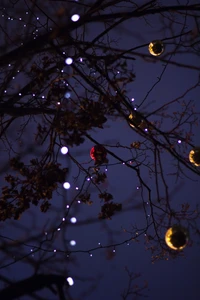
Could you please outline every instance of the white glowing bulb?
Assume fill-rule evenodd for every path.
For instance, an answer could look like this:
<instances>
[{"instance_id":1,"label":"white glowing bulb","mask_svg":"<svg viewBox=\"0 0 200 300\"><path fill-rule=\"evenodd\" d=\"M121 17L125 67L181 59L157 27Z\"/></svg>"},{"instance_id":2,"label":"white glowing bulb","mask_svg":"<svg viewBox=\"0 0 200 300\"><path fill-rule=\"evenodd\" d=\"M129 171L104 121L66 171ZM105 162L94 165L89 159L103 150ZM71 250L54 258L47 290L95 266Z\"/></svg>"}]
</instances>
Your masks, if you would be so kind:
<instances>
[{"instance_id":1,"label":"white glowing bulb","mask_svg":"<svg viewBox=\"0 0 200 300\"><path fill-rule=\"evenodd\" d=\"M71 65L73 61L73 59L69 57L67 58L66 58L65 62L67 65Z\"/></svg>"},{"instance_id":2,"label":"white glowing bulb","mask_svg":"<svg viewBox=\"0 0 200 300\"><path fill-rule=\"evenodd\" d=\"M73 217L70 219L71 223L76 223L77 221L78 220L74 217Z\"/></svg>"},{"instance_id":3,"label":"white glowing bulb","mask_svg":"<svg viewBox=\"0 0 200 300\"><path fill-rule=\"evenodd\" d=\"M80 18L81 17L77 14L73 14L75 15L72 15L71 19L73 22L77 22Z\"/></svg>"},{"instance_id":4,"label":"white glowing bulb","mask_svg":"<svg viewBox=\"0 0 200 300\"><path fill-rule=\"evenodd\" d=\"M64 188L66 189L70 189L70 183L69 182L65 182L63 185Z\"/></svg>"},{"instance_id":5,"label":"white glowing bulb","mask_svg":"<svg viewBox=\"0 0 200 300\"><path fill-rule=\"evenodd\" d=\"M66 92L65 94L65 98L70 98L71 97L71 93L70 92Z\"/></svg>"},{"instance_id":6,"label":"white glowing bulb","mask_svg":"<svg viewBox=\"0 0 200 300\"><path fill-rule=\"evenodd\" d=\"M76 241L75 240L71 240L70 243L71 246L75 246L76 245Z\"/></svg>"},{"instance_id":7,"label":"white glowing bulb","mask_svg":"<svg viewBox=\"0 0 200 300\"><path fill-rule=\"evenodd\" d=\"M61 149L61 153L64 155L68 153L68 148L65 146L64 145Z\"/></svg>"},{"instance_id":8,"label":"white glowing bulb","mask_svg":"<svg viewBox=\"0 0 200 300\"><path fill-rule=\"evenodd\" d=\"M73 278L69 277L66 279L68 283L70 286L74 285L74 281Z\"/></svg>"}]
</instances>

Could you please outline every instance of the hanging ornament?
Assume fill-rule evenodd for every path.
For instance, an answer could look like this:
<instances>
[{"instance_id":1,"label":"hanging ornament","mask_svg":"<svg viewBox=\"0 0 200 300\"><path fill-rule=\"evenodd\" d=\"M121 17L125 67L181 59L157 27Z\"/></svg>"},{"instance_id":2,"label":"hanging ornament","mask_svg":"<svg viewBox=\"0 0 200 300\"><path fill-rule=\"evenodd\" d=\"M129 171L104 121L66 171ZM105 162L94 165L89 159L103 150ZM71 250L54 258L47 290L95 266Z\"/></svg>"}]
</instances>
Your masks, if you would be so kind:
<instances>
[{"instance_id":1,"label":"hanging ornament","mask_svg":"<svg viewBox=\"0 0 200 300\"><path fill-rule=\"evenodd\" d=\"M169 247L174 250L179 250L179 251L186 247L187 244L189 239L189 234L187 229L186 228L179 225L175 225L168 229L165 235L165 241L168 247Z\"/></svg>"},{"instance_id":2,"label":"hanging ornament","mask_svg":"<svg viewBox=\"0 0 200 300\"><path fill-rule=\"evenodd\" d=\"M200 166L200 147L196 147L190 151L189 156L189 161L196 166Z\"/></svg>"},{"instance_id":3,"label":"hanging ornament","mask_svg":"<svg viewBox=\"0 0 200 300\"><path fill-rule=\"evenodd\" d=\"M129 118L129 122L130 120L129 125L133 128L138 127L142 129L145 129L147 126L145 121L143 120L141 116L137 114L137 115L131 113L128 118Z\"/></svg>"},{"instance_id":4,"label":"hanging ornament","mask_svg":"<svg viewBox=\"0 0 200 300\"><path fill-rule=\"evenodd\" d=\"M162 41L158 40L155 40L150 43L148 48L151 55L156 56L160 56L164 51L164 45Z\"/></svg>"},{"instance_id":5,"label":"hanging ornament","mask_svg":"<svg viewBox=\"0 0 200 300\"><path fill-rule=\"evenodd\" d=\"M104 146L103 146L99 144L94 146L93 146L91 150L90 151L90 156L95 162L95 164L100 164L108 162L107 157L106 159L107 153L107 152Z\"/></svg>"}]
</instances>

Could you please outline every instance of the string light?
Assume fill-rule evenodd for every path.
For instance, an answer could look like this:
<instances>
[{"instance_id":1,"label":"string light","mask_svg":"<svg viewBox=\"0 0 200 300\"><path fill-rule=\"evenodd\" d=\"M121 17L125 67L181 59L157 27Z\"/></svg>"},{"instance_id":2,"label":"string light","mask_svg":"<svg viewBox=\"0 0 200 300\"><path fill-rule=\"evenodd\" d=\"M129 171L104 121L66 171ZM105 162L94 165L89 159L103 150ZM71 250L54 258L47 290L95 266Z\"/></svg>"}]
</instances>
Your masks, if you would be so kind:
<instances>
[{"instance_id":1,"label":"string light","mask_svg":"<svg viewBox=\"0 0 200 300\"><path fill-rule=\"evenodd\" d=\"M75 224L77 221L78 220L74 217L73 216L70 220L71 223Z\"/></svg>"},{"instance_id":2,"label":"string light","mask_svg":"<svg viewBox=\"0 0 200 300\"><path fill-rule=\"evenodd\" d=\"M71 186L69 182L64 182L63 186L65 190L66 189L70 189L70 185Z\"/></svg>"},{"instance_id":3,"label":"string light","mask_svg":"<svg viewBox=\"0 0 200 300\"><path fill-rule=\"evenodd\" d=\"M61 149L61 153L64 155L68 153L68 148L65 146L64 145Z\"/></svg>"},{"instance_id":4,"label":"string light","mask_svg":"<svg viewBox=\"0 0 200 300\"><path fill-rule=\"evenodd\" d=\"M73 59L69 57L67 58L66 58L65 62L67 65L71 65L73 63Z\"/></svg>"},{"instance_id":5,"label":"string light","mask_svg":"<svg viewBox=\"0 0 200 300\"><path fill-rule=\"evenodd\" d=\"M71 19L73 22L77 22L80 18L81 17L77 14L73 14L75 15L72 15Z\"/></svg>"},{"instance_id":6,"label":"string light","mask_svg":"<svg viewBox=\"0 0 200 300\"><path fill-rule=\"evenodd\" d=\"M67 99L71 97L71 93L70 92L66 92L65 94L65 98L67 98Z\"/></svg>"},{"instance_id":7,"label":"string light","mask_svg":"<svg viewBox=\"0 0 200 300\"><path fill-rule=\"evenodd\" d=\"M71 240L70 243L71 246L75 246L76 245L76 241L75 240Z\"/></svg>"},{"instance_id":8,"label":"string light","mask_svg":"<svg viewBox=\"0 0 200 300\"><path fill-rule=\"evenodd\" d=\"M66 277L66 280L70 286L74 285L74 281L72 277L68 277L67 279Z\"/></svg>"}]
</instances>

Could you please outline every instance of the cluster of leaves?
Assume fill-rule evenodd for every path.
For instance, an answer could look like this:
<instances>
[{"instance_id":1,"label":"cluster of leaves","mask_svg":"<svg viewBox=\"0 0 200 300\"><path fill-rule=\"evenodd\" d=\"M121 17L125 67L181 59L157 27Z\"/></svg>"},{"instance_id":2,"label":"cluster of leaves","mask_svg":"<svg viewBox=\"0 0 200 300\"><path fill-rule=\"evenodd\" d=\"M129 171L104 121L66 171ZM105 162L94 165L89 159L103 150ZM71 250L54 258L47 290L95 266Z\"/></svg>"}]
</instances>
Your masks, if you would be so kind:
<instances>
[{"instance_id":1,"label":"cluster of leaves","mask_svg":"<svg viewBox=\"0 0 200 300\"><path fill-rule=\"evenodd\" d=\"M88 99L83 99L85 100L80 101L80 105L74 111L66 109L63 113L62 109L57 113L57 117L54 124L56 132L60 135L64 136L66 143L70 146L77 145L77 146L84 142L83 135L89 130L94 127L103 128L103 125L107 120L105 116L105 109L103 108L103 104L97 103L99 102L94 102Z\"/></svg>"},{"instance_id":2,"label":"cluster of leaves","mask_svg":"<svg viewBox=\"0 0 200 300\"><path fill-rule=\"evenodd\" d=\"M31 203L37 206L42 199L40 207L41 211L45 212L49 209L50 205L49 201L52 197L53 192L57 189L58 183L62 183L65 181L65 177L69 169L65 168L61 169L59 164L51 162L43 165L39 163L37 159L33 159L30 161L31 165L25 165L18 157L10 159L10 164L12 169L18 173L14 176L10 174L5 177L6 182L10 183L9 185L2 187L2 195L0 198L0 220L3 221L9 218L19 219L20 215L29 208Z\"/></svg>"},{"instance_id":3,"label":"cluster of leaves","mask_svg":"<svg viewBox=\"0 0 200 300\"><path fill-rule=\"evenodd\" d=\"M111 219L111 215L112 217L116 211L121 211L122 207L122 204L118 203L110 202L109 203L105 203L101 208L101 212L98 217L100 218L98 219Z\"/></svg>"},{"instance_id":4,"label":"cluster of leaves","mask_svg":"<svg viewBox=\"0 0 200 300\"><path fill-rule=\"evenodd\" d=\"M120 211L122 208L122 204L118 203L115 203L111 201L113 198L113 197L110 193L104 192L100 194L99 193L99 198L103 200L104 202L104 203L101 208L101 213L99 213L99 219L111 219L111 215L112 217L116 211Z\"/></svg>"}]
</instances>

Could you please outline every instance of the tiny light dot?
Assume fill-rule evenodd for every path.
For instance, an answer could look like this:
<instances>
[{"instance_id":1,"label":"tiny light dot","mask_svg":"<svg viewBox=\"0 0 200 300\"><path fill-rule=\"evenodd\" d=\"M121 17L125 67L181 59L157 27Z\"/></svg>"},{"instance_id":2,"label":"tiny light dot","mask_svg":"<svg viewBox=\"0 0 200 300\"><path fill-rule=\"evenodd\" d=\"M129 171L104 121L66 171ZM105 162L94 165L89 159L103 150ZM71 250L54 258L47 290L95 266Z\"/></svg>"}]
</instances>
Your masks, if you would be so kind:
<instances>
[{"instance_id":1,"label":"tiny light dot","mask_svg":"<svg viewBox=\"0 0 200 300\"><path fill-rule=\"evenodd\" d=\"M67 65L71 65L73 61L73 59L69 57L67 58L66 58L65 62Z\"/></svg>"},{"instance_id":2,"label":"tiny light dot","mask_svg":"<svg viewBox=\"0 0 200 300\"><path fill-rule=\"evenodd\" d=\"M178 140L179 145L181 142L181 140Z\"/></svg>"},{"instance_id":3,"label":"tiny light dot","mask_svg":"<svg viewBox=\"0 0 200 300\"><path fill-rule=\"evenodd\" d=\"M74 189L78 190L80 188L77 187Z\"/></svg>"},{"instance_id":4,"label":"tiny light dot","mask_svg":"<svg viewBox=\"0 0 200 300\"><path fill-rule=\"evenodd\" d=\"M71 223L76 223L77 221L78 220L74 217L73 216L70 220Z\"/></svg>"},{"instance_id":5,"label":"tiny light dot","mask_svg":"<svg viewBox=\"0 0 200 300\"><path fill-rule=\"evenodd\" d=\"M71 97L71 93L70 92L66 92L65 94L65 98L70 98Z\"/></svg>"},{"instance_id":6,"label":"tiny light dot","mask_svg":"<svg viewBox=\"0 0 200 300\"><path fill-rule=\"evenodd\" d=\"M64 216L62 219L63 223L65 220Z\"/></svg>"},{"instance_id":7,"label":"tiny light dot","mask_svg":"<svg viewBox=\"0 0 200 300\"><path fill-rule=\"evenodd\" d=\"M91 252L90 257L92 257L93 256Z\"/></svg>"},{"instance_id":8,"label":"tiny light dot","mask_svg":"<svg viewBox=\"0 0 200 300\"><path fill-rule=\"evenodd\" d=\"M64 188L66 189L70 189L70 183L69 182L65 182L63 185Z\"/></svg>"},{"instance_id":9,"label":"tiny light dot","mask_svg":"<svg viewBox=\"0 0 200 300\"><path fill-rule=\"evenodd\" d=\"M56 249L54 249L54 254L56 251Z\"/></svg>"},{"instance_id":10,"label":"tiny light dot","mask_svg":"<svg viewBox=\"0 0 200 300\"><path fill-rule=\"evenodd\" d=\"M71 240L70 243L71 246L75 246L76 245L76 241L75 240Z\"/></svg>"},{"instance_id":11,"label":"tiny light dot","mask_svg":"<svg viewBox=\"0 0 200 300\"><path fill-rule=\"evenodd\" d=\"M77 22L80 18L81 17L77 14L73 14L75 15L72 15L71 19L73 22Z\"/></svg>"},{"instance_id":12,"label":"tiny light dot","mask_svg":"<svg viewBox=\"0 0 200 300\"><path fill-rule=\"evenodd\" d=\"M114 248L113 250L114 254L116 251Z\"/></svg>"},{"instance_id":13,"label":"tiny light dot","mask_svg":"<svg viewBox=\"0 0 200 300\"><path fill-rule=\"evenodd\" d=\"M149 129L145 128L145 132L149 131L147 130Z\"/></svg>"},{"instance_id":14,"label":"tiny light dot","mask_svg":"<svg viewBox=\"0 0 200 300\"><path fill-rule=\"evenodd\" d=\"M132 103L135 99L133 98L131 99Z\"/></svg>"},{"instance_id":15,"label":"tiny light dot","mask_svg":"<svg viewBox=\"0 0 200 300\"><path fill-rule=\"evenodd\" d=\"M64 155L68 153L68 148L65 146L64 145L61 149L61 153Z\"/></svg>"},{"instance_id":16,"label":"tiny light dot","mask_svg":"<svg viewBox=\"0 0 200 300\"><path fill-rule=\"evenodd\" d=\"M68 283L70 286L74 285L74 280L70 277L69 277L66 279Z\"/></svg>"},{"instance_id":17,"label":"tiny light dot","mask_svg":"<svg viewBox=\"0 0 200 300\"><path fill-rule=\"evenodd\" d=\"M69 208L69 205L66 205L66 208Z\"/></svg>"},{"instance_id":18,"label":"tiny light dot","mask_svg":"<svg viewBox=\"0 0 200 300\"><path fill-rule=\"evenodd\" d=\"M57 105L60 105L62 103L58 102L57 101Z\"/></svg>"},{"instance_id":19,"label":"tiny light dot","mask_svg":"<svg viewBox=\"0 0 200 300\"><path fill-rule=\"evenodd\" d=\"M62 229L58 228L57 231L60 231Z\"/></svg>"}]
</instances>

